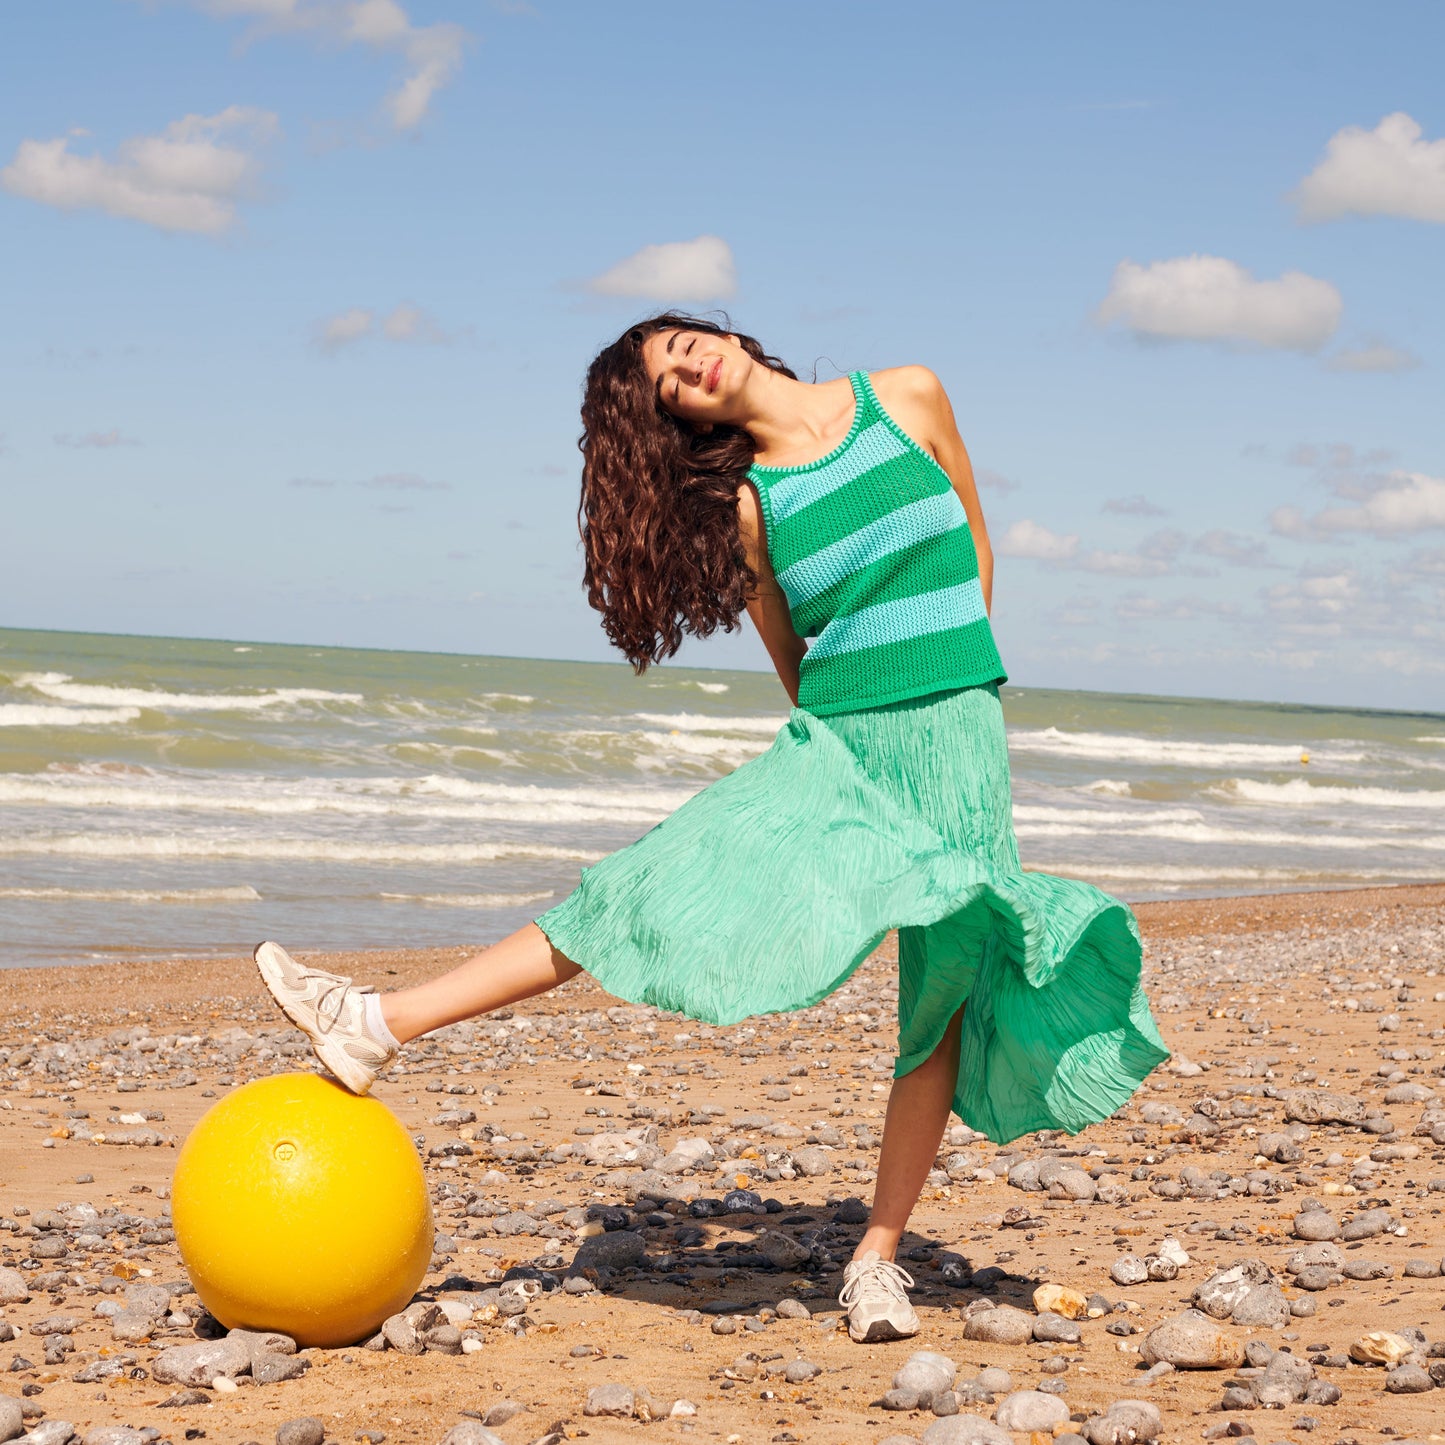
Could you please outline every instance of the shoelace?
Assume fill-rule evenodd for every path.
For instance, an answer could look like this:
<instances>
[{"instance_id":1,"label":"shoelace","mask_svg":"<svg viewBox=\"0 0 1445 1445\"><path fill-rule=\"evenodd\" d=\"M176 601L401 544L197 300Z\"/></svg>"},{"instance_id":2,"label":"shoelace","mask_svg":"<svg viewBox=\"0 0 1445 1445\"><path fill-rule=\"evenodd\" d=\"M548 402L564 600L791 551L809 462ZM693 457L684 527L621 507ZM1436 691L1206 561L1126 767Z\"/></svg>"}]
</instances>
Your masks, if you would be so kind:
<instances>
[{"instance_id":1,"label":"shoelace","mask_svg":"<svg viewBox=\"0 0 1445 1445\"><path fill-rule=\"evenodd\" d=\"M330 984L318 993L315 1006L319 1019L326 1024L328 1031L337 1024L348 990L359 994L374 991L371 985L355 985L350 979L316 970L309 975L313 979L328 979ZM335 995L335 1003L333 1007L328 1006Z\"/></svg>"},{"instance_id":2,"label":"shoelace","mask_svg":"<svg viewBox=\"0 0 1445 1445\"><path fill-rule=\"evenodd\" d=\"M912 1287L915 1282L911 1275L895 1262L881 1259L862 1267L846 1277L844 1286L838 1297L840 1305L849 1310L861 1297L867 1287L871 1284L907 1303L905 1287Z\"/></svg>"}]
</instances>

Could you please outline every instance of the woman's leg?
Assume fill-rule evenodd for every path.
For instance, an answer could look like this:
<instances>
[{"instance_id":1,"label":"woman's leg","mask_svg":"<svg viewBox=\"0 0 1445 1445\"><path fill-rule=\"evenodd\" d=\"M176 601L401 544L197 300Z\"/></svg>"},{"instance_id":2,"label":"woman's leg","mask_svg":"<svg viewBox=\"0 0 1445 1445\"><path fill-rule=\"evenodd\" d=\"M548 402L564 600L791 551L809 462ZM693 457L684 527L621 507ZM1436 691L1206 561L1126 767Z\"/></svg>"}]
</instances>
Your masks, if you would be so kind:
<instances>
[{"instance_id":1,"label":"woman's leg","mask_svg":"<svg viewBox=\"0 0 1445 1445\"><path fill-rule=\"evenodd\" d=\"M449 1024L492 1011L549 990L582 971L555 949L536 923L530 923L507 938L473 956L455 968L424 983L381 995L381 1008L386 1024L398 1043L404 1043Z\"/></svg>"},{"instance_id":2,"label":"woman's leg","mask_svg":"<svg viewBox=\"0 0 1445 1445\"><path fill-rule=\"evenodd\" d=\"M957 1084L963 1009L952 1018L939 1045L925 1062L893 1083L888 1105L870 1222L853 1258L857 1259L873 1250L884 1260L893 1260L905 1226L937 1156Z\"/></svg>"}]
</instances>

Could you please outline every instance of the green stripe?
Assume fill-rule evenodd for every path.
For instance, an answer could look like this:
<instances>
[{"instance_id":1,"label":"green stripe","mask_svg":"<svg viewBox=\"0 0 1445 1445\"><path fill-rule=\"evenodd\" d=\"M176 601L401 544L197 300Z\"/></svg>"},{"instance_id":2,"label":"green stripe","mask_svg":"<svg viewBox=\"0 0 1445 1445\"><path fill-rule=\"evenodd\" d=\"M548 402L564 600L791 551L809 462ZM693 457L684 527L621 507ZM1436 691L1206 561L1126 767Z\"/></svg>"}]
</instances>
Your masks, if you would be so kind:
<instances>
[{"instance_id":1,"label":"green stripe","mask_svg":"<svg viewBox=\"0 0 1445 1445\"><path fill-rule=\"evenodd\" d=\"M775 573L857 532L858 528L914 500L951 491L946 481L927 475L916 458L906 457L887 467L877 467L801 511L775 523L777 549L786 560L781 567L774 561ZM907 461L918 470L906 478L906 484L900 487L898 469Z\"/></svg>"},{"instance_id":2,"label":"green stripe","mask_svg":"<svg viewBox=\"0 0 1445 1445\"><path fill-rule=\"evenodd\" d=\"M867 704L867 695L859 696L858 678L876 679L878 693L894 692L897 679L933 677L937 689L998 680L1005 674L986 618L968 626L878 647L810 661L806 655L800 671L799 706L812 710L815 704L829 705L840 699L850 700L853 706Z\"/></svg>"}]
</instances>

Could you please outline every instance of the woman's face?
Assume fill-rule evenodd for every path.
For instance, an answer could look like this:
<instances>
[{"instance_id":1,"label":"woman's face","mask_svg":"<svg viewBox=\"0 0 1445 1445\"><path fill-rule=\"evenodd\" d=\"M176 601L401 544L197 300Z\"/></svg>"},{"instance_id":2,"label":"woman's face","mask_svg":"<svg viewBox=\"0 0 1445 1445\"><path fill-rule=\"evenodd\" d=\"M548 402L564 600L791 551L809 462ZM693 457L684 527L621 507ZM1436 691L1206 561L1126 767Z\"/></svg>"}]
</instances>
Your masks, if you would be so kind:
<instances>
[{"instance_id":1,"label":"woman's face","mask_svg":"<svg viewBox=\"0 0 1445 1445\"><path fill-rule=\"evenodd\" d=\"M754 362L733 336L686 330L665 330L653 333L643 344L642 354L646 370L662 408L674 416L696 424L735 420L736 400Z\"/></svg>"}]
</instances>

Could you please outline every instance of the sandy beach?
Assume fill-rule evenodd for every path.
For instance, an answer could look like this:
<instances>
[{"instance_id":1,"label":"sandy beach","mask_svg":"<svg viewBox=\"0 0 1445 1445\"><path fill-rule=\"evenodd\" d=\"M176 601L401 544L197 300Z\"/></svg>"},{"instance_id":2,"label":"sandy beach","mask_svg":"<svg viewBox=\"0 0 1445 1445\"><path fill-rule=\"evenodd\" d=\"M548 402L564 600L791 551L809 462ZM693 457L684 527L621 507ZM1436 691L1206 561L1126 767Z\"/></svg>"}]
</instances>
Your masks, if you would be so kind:
<instances>
[{"instance_id":1,"label":"sandy beach","mask_svg":"<svg viewBox=\"0 0 1445 1445\"><path fill-rule=\"evenodd\" d=\"M272 1011L245 957L0 971L0 1210L4 1255L5 1385L37 1441L321 1440L476 1441L699 1439L739 1442L961 1441L1019 1391L1058 1392L1069 1416L1046 1433L1107 1437L1097 1417L1122 1398L1153 1403L1168 1441L1252 1434L1264 1441L1445 1440L1445 1278L1445 980L1445 884L1142 905L1148 985L1172 1058L1116 1117L1076 1138L1028 1136L1003 1149L954 1126L900 1256L914 1276L923 1332L911 1341L858 1347L840 1329L835 1295L870 1189L892 1065L894 984L890 942L838 993L813 1010L717 1030L616 1002L584 979L510 1013L445 1031L413 1049L375 1092L421 1140L439 1236L420 1299L450 1302L465 1348L445 1331L421 1354L358 1348L303 1351L297 1378L259 1384L249 1372L186 1390L155 1378L157 1357L209 1330L169 1230L168 1187L179 1143L217 1096L260 1075L310 1066L299 1036ZM461 957L459 949L311 956L386 987L421 978ZM1200 1300L1220 1368L1145 1366L1167 1343L1151 1331ZM920 1349L949 1357L952 1388L914 1398L895 1390L894 1374ZM165 1285L170 1301L139 1331L111 1321L137 1284ZM1350 1361L1351 1345L1380 1330L1405 1341L1398 1369ZM494 1285L528 1266L543 1289L518 1315L498 1310ZM1254 1303L1232 1309L1216 1273L1243 1260ZM1069 1296L1045 1317L1033 1297L1047 1283L1094 1298L1075 1321ZM1278 1377L1293 1381L1282 1408L1256 1407ZM1018 1324L1007 1306L1027 1312L1032 1340L996 1343Z\"/></svg>"}]
</instances>

